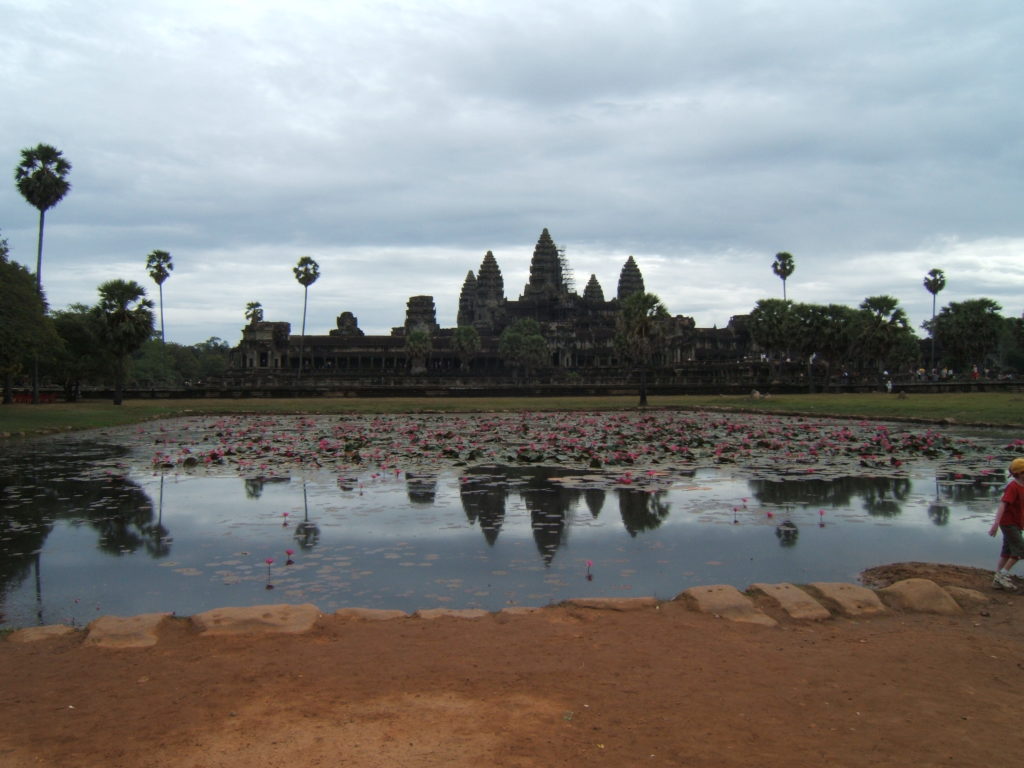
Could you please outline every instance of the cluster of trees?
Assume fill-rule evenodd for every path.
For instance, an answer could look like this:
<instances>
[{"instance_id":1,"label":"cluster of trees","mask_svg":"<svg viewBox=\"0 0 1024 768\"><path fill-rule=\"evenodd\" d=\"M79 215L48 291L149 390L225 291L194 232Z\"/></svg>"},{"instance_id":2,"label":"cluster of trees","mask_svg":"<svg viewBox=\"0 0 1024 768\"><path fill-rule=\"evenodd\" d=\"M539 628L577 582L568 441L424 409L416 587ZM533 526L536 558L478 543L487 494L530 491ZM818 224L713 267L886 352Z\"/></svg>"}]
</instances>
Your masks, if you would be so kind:
<instances>
[{"instance_id":1,"label":"cluster of trees","mask_svg":"<svg viewBox=\"0 0 1024 768\"><path fill-rule=\"evenodd\" d=\"M844 305L796 303L785 297L786 280L795 271L795 261L789 253L776 254L772 270L782 280L784 298L759 300L749 318L749 329L753 340L772 361L797 360L820 363L830 375L839 367L850 370L879 372L941 367L962 372L993 367L1017 370L1024 368L1024 319L1002 317L1000 304L986 298L952 302L936 314L937 295L947 286L942 269L931 269L923 279L923 286L932 296L932 317L921 326L930 336L930 355L922 355L919 340L898 300L888 295L868 297L855 309Z\"/></svg>"},{"instance_id":2,"label":"cluster of trees","mask_svg":"<svg viewBox=\"0 0 1024 768\"><path fill-rule=\"evenodd\" d=\"M35 276L25 267L11 260L7 241L0 236L0 374L3 380L3 402L11 403L14 380L31 370L33 402L38 402L40 376L62 383L67 399L76 399L84 382L112 385L115 405L122 403L125 384L179 385L218 374L227 366L229 344L217 338L189 347L165 343L163 308L163 286L174 267L170 253L156 249L147 256L146 269L160 291L160 337L155 337L153 303L147 297L145 288L133 281L111 280L99 285L96 305L74 304L63 310L49 312L42 283L42 261L45 214L66 196L71 187L68 177L72 166L59 150L45 143L23 150L14 174L17 188L27 202L39 211Z\"/></svg>"}]
</instances>

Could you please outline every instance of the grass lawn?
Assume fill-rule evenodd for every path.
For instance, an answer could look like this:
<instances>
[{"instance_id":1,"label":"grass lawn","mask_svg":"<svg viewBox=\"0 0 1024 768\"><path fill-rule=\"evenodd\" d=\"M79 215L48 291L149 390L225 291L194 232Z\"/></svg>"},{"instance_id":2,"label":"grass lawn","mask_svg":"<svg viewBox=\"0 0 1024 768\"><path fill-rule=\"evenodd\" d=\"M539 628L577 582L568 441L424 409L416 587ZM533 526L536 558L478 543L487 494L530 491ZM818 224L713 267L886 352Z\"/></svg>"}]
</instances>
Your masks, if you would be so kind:
<instances>
[{"instance_id":1,"label":"grass lawn","mask_svg":"<svg viewBox=\"0 0 1024 768\"><path fill-rule=\"evenodd\" d=\"M33 405L17 404L0 406L0 434L25 435L129 424L160 418L196 414L281 413L333 414L585 410L636 409L637 397L481 398L343 398L128 400L120 407L104 401ZM949 393L912 396L902 400L893 394L845 394L784 395L756 401L744 396L651 396L649 408L722 409L732 411L821 415L879 419L904 419L1024 427L1024 395L1017 393Z\"/></svg>"}]
</instances>

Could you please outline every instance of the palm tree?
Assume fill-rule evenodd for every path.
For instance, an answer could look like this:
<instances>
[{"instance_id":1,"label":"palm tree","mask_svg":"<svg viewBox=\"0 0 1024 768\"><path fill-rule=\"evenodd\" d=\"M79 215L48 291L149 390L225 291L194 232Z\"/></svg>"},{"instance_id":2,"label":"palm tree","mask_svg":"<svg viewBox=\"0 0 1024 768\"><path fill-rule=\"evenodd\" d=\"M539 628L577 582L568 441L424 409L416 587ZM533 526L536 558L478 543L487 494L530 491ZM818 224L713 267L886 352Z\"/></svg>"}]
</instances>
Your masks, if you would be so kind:
<instances>
[{"instance_id":1,"label":"palm tree","mask_svg":"<svg viewBox=\"0 0 1024 768\"><path fill-rule=\"evenodd\" d=\"M429 332L420 326L407 334L405 346L410 365L410 369L413 374L426 372L426 362L432 349L432 340Z\"/></svg>"},{"instance_id":2,"label":"palm tree","mask_svg":"<svg viewBox=\"0 0 1024 768\"><path fill-rule=\"evenodd\" d=\"M541 328L538 322L532 318L521 318L504 329L499 338L498 352L503 361L523 371L524 379L528 381L532 370L544 366L549 360L549 349Z\"/></svg>"},{"instance_id":3,"label":"palm tree","mask_svg":"<svg viewBox=\"0 0 1024 768\"><path fill-rule=\"evenodd\" d=\"M153 302L146 297L145 289L136 282L114 279L99 285L99 301L95 308L100 324L100 340L105 352L109 355L114 375L114 405L122 404L127 365L130 355L139 349L152 336L154 324Z\"/></svg>"},{"instance_id":4,"label":"palm tree","mask_svg":"<svg viewBox=\"0 0 1024 768\"><path fill-rule=\"evenodd\" d=\"M54 206L70 191L70 184L66 178L71 169L71 165L55 147L40 143L36 147L21 149L21 160L14 173L18 190L28 203L39 210L39 219L37 247L36 290L42 295L41 268L45 211ZM32 403L39 404L39 387L38 354L33 356Z\"/></svg>"},{"instance_id":5,"label":"palm tree","mask_svg":"<svg viewBox=\"0 0 1024 768\"><path fill-rule=\"evenodd\" d=\"M792 275L795 270L795 264L793 256L787 252L780 252L775 255L775 260L772 266L773 273L781 279L783 287L783 299L787 300L786 289L786 281Z\"/></svg>"},{"instance_id":6,"label":"palm tree","mask_svg":"<svg viewBox=\"0 0 1024 768\"><path fill-rule=\"evenodd\" d=\"M40 144L35 147L21 150L21 161L15 170L15 179L18 190L28 203L39 210L39 219L37 249L37 266L36 273L37 289L41 291L41 266L45 212L60 202L70 189L70 184L66 178L72 167L59 150L47 144Z\"/></svg>"},{"instance_id":7,"label":"palm tree","mask_svg":"<svg viewBox=\"0 0 1024 768\"><path fill-rule=\"evenodd\" d=\"M251 325L258 322L262 322L264 315L261 303L257 301L252 301L247 303L244 316L249 323Z\"/></svg>"},{"instance_id":8,"label":"palm tree","mask_svg":"<svg viewBox=\"0 0 1024 768\"><path fill-rule=\"evenodd\" d=\"M304 340L309 286L316 282L319 276L319 266L310 256L302 256L293 270L296 279L304 288L304 300L302 326L302 332L300 338L300 352L297 379L301 378L304 353Z\"/></svg>"},{"instance_id":9,"label":"palm tree","mask_svg":"<svg viewBox=\"0 0 1024 768\"><path fill-rule=\"evenodd\" d=\"M856 344L862 364L870 364L873 360L879 372L899 362L901 357L909 356L916 347L915 337L904 310L900 307L897 299L888 295L879 295L866 298L859 306L860 312L856 332L857 340Z\"/></svg>"},{"instance_id":10,"label":"palm tree","mask_svg":"<svg viewBox=\"0 0 1024 768\"><path fill-rule=\"evenodd\" d=\"M452 339L452 346L460 361L461 370L468 371L471 361L481 351L481 342L479 333L474 326L458 326L453 334Z\"/></svg>"},{"instance_id":11,"label":"palm tree","mask_svg":"<svg viewBox=\"0 0 1024 768\"><path fill-rule=\"evenodd\" d=\"M626 297L621 303L620 313L617 319L617 327L615 341L620 353L640 369L640 406L647 406L646 378L648 369L652 363L661 337L662 321L669 318L669 313L657 295L644 292L637 292Z\"/></svg>"},{"instance_id":12,"label":"palm tree","mask_svg":"<svg viewBox=\"0 0 1024 768\"><path fill-rule=\"evenodd\" d=\"M161 338L161 342L165 344L162 286L174 267L169 253L162 250L154 250L147 256L146 267L149 275L159 287L159 303Z\"/></svg>"},{"instance_id":13,"label":"palm tree","mask_svg":"<svg viewBox=\"0 0 1024 768\"><path fill-rule=\"evenodd\" d=\"M170 254L162 250L154 250L147 257L146 266L149 276L157 283L159 291L159 303L161 346L160 360L162 377L166 379L166 347L164 325L162 286L174 267Z\"/></svg>"},{"instance_id":14,"label":"palm tree","mask_svg":"<svg viewBox=\"0 0 1024 768\"><path fill-rule=\"evenodd\" d=\"M929 329L931 337L931 363L930 368L935 369L935 333L934 326L936 314L936 304L937 294L944 289L946 285L946 281L943 270L936 268L932 268L928 273L923 280L923 284L927 291L932 294L933 299L931 327Z\"/></svg>"},{"instance_id":15,"label":"palm tree","mask_svg":"<svg viewBox=\"0 0 1024 768\"><path fill-rule=\"evenodd\" d=\"M793 304L787 300L771 299L760 299L749 315L748 325L752 341L772 363L775 377L781 375L783 360L787 357L789 349L794 337L792 330L793 318Z\"/></svg>"}]
</instances>

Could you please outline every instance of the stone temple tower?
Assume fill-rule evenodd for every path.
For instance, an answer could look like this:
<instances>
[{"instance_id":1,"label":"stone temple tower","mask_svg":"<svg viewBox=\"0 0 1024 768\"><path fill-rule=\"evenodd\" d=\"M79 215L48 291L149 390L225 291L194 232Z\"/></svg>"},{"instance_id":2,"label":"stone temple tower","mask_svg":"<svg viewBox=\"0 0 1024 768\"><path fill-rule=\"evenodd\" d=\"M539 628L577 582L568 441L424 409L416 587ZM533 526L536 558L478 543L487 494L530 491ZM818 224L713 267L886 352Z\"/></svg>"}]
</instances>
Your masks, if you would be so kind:
<instances>
[{"instance_id":1,"label":"stone temple tower","mask_svg":"<svg viewBox=\"0 0 1024 768\"><path fill-rule=\"evenodd\" d=\"M631 255L622 268L620 275L618 284L617 297L620 301L635 293L645 291L644 281L641 273L632 255Z\"/></svg>"},{"instance_id":2,"label":"stone temple tower","mask_svg":"<svg viewBox=\"0 0 1024 768\"><path fill-rule=\"evenodd\" d=\"M504 294L504 286L501 271L492 252L487 251L476 275L471 270L467 275L460 294L457 322L459 326L473 326L483 333L498 330L503 321L506 301Z\"/></svg>"},{"instance_id":3,"label":"stone temple tower","mask_svg":"<svg viewBox=\"0 0 1024 768\"><path fill-rule=\"evenodd\" d=\"M558 298L567 293L567 289L563 276L560 255L555 244L546 228L544 228L536 245L530 267L530 278L522 296L522 300L535 302Z\"/></svg>"}]
</instances>

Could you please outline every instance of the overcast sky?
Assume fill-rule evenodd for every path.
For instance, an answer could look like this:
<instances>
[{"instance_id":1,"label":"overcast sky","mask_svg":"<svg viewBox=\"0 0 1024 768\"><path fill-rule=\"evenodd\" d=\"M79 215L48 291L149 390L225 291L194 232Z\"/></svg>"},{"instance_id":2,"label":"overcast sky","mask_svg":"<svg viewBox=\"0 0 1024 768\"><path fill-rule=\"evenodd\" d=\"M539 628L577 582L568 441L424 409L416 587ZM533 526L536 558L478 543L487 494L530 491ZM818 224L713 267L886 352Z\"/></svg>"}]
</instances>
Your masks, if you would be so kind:
<instances>
[{"instance_id":1,"label":"overcast sky","mask_svg":"<svg viewBox=\"0 0 1024 768\"><path fill-rule=\"evenodd\" d=\"M1017 0L774 0L724 1L398 1L123 0L0 1L0 163L6 158L8 183L0 185L0 234L8 239L14 259L34 269L38 214L17 193L12 176L22 148L45 142L60 148L72 165L70 194L47 214L42 277L52 308L96 301L96 285L113 277L135 279L157 297L143 264L154 248L170 251L176 268L163 287L168 340L189 344L214 336L238 343L246 302L261 301L267 319L301 324L303 290L290 271L303 254L319 262L322 278L310 288L307 333L326 333L345 309L371 334L402 324L410 295L434 295L440 325L454 326L461 283L491 249L502 270L509 300L522 293L534 245L544 227L564 247L580 293L593 272L610 298L629 254L672 314L692 315L699 326L723 325L762 298L781 298L781 283L770 271L776 251L790 251L797 265L786 291L796 301L857 305L868 295L893 294L918 326L932 311L922 280L929 268L943 268L949 281L938 305L986 295L1015 317L1024 311L1024 5Z\"/></svg>"}]
</instances>

